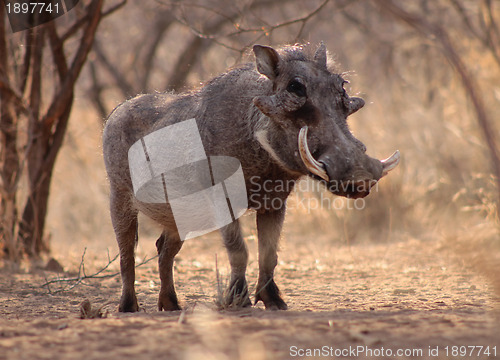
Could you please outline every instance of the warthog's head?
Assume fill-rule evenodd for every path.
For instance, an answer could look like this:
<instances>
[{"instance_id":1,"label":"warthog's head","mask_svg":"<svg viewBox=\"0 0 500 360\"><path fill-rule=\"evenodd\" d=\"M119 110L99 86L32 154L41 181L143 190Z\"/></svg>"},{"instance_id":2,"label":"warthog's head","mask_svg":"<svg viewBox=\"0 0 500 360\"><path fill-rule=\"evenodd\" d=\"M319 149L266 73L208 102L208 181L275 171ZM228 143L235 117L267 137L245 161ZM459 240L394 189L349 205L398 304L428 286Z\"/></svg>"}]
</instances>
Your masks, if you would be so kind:
<instances>
[{"instance_id":1,"label":"warthog's head","mask_svg":"<svg viewBox=\"0 0 500 360\"><path fill-rule=\"evenodd\" d=\"M278 51L270 47L255 45L253 49L256 57L257 70L272 82L273 90L271 95L254 97L254 103L258 109L270 119L266 127L256 134L258 140L277 162L288 171L311 176L327 184L329 190L335 194L352 198L368 196L371 186L399 164L399 154L397 150L390 158L381 161L367 156L364 144L354 137L347 126L347 117L364 106L364 101L360 98L349 96L344 89L345 80L338 74L331 72L327 65L327 55L325 45L321 44L314 54L308 54L307 50L296 46L286 47Z\"/></svg>"}]
</instances>

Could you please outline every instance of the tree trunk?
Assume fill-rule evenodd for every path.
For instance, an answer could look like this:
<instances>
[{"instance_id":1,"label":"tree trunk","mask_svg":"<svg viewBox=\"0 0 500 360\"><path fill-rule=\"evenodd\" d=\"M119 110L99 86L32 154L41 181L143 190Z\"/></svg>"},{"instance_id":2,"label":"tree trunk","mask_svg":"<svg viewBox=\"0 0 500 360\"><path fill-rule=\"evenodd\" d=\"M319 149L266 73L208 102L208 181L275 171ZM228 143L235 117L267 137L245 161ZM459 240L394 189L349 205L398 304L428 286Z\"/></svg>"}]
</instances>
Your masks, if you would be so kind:
<instances>
[{"instance_id":1,"label":"tree trunk","mask_svg":"<svg viewBox=\"0 0 500 360\"><path fill-rule=\"evenodd\" d=\"M16 144L17 134L17 128L15 120L15 111L12 96L7 95L5 91L0 91L1 102L0 107L0 163L1 179L2 185L0 191L0 243L4 244L4 251L9 259L14 259L18 257L19 250L16 244L17 211L16 202L17 180L20 168L19 163L19 157ZM0 69L0 77L2 75Z\"/></svg>"},{"instance_id":2,"label":"tree trunk","mask_svg":"<svg viewBox=\"0 0 500 360\"><path fill-rule=\"evenodd\" d=\"M27 30L26 36L17 38L17 42L7 42L5 7L0 6L0 187L0 250L14 262L20 261L24 255L34 258L49 250L49 245L44 239L45 218L47 214L51 180L57 155L62 145L74 98L74 90L75 84L90 51L102 14L103 0L93 0L82 6L83 11L79 16L75 13L70 15L74 21L70 24L61 22L48 22L35 28ZM20 179L27 177L27 200L22 204L17 203L21 197L17 195ZM48 79L55 90L52 99L45 99L42 83ZM64 49L64 42L80 33L79 40L72 42L73 51L66 53ZM8 54L22 53L22 63L15 66L17 59L9 59ZM55 72L46 71L47 64L52 65ZM46 48L51 50L52 62L47 56ZM108 12L123 6L123 1ZM49 105L44 113L44 103ZM27 136L20 134L27 129ZM50 74L56 74L53 78Z\"/></svg>"},{"instance_id":3,"label":"tree trunk","mask_svg":"<svg viewBox=\"0 0 500 360\"><path fill-rule=\"evenodd\" d=\"M44 156L35 158L31 164L28 158L28 163L32 171L30 175L30 193L23 212L22 219L19 225L19 236L22 241L26 254L31 257L39 256L41 253L49 251L50 245L43 237L44 233L46 216L47 215L51 181L57 155L62 145L67 126L72 105L72 96L71 101L68 105L67 109L58 122L58 128L55 134L53 142L37 149Z\"/></svg>"},{"instance_id":4,"label":"tree trunk","mask_svg":"<svg viewBox=\"0 0 500 360\"><path fill-rule=\"evenodd\" d=\"M9 259L14 259L18 257L19 251L16 240L17 213L16 202L16 196L17 186L20 168L19 163L19 156L17 148L16 96L12 91L8 80L9 70L7 58L7 46L5 34L6 23L5 18L5 8L0 5L0 185L0 245L3 245L3 251Z\"/></svg>"},{"instance_id":5,"label":"tree trunk","mask_svg":"<svg viewBox=\"0 0 500 360\"><path fill-rule=\"evenodd\" d=\"M43 238L47 212L51 180L57 155L62 145L74 99L73 90L76 80L85 62L94 40L95 32L100 19L103 0L95 0L89 7L89 15L90 19L80 41L80 46L69 68L63 49L63 43L52 24L48 24L48 33L53 57L53 61L58 73L60 82L60 88L53 100L45 116L40 120L30 124L29 132L36 135L32 148L28 154L27 165L28 165L29 193L28 199L24 208L18 235L24 247L24 251L31 257L36 257L49 250L49 245ZM32 93L36 93L36 88Z\"/></svg>"}]
</instances>

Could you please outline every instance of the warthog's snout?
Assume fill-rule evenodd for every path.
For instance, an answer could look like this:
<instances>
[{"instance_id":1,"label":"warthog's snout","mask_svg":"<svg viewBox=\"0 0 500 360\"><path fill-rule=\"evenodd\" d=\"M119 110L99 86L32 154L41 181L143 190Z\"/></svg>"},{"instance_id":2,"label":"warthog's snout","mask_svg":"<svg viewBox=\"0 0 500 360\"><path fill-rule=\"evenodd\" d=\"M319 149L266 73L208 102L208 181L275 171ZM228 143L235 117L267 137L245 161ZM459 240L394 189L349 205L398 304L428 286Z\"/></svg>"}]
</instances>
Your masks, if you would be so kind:
<instances>
[{"instance_id":1,"label":"warthog's snout","mask_svg":"<svg viewBox=\"0 0 500 360\"><path fill-rule=\"evenodd\" d=\"M347 157L345 163L354 163L350 167L340 163L343 158L337 156L333 157L326 155L320 160L316 160L309 150L307 139L308 127L304 126L299 132L298 141L299 152L302 160L309 171L326 182L329 190L333 193L337 195L355 199L365 197L370 193L370 189L376 184L379 179L386 175L398 165L400 160L400 154L397 149L389 158L382 160L375 159L368 156L363 151L356 149L353 153L353 161Z\"/></svg>"}]
</instances>

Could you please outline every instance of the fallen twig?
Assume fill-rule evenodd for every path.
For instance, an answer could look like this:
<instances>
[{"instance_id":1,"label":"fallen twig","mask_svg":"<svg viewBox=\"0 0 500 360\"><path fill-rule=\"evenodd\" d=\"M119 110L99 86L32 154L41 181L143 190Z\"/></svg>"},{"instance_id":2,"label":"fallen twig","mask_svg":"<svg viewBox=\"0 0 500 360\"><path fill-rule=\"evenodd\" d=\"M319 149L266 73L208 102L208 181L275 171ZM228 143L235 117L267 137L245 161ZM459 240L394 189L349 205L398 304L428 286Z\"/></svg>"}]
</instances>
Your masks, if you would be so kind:
<instances>
[{"instance_id":1,"label":"fallen twig","mask_svg":"<svg viewBox=\"0 0 500 360\"><path fill-rule=\"evenodd\" d=\"M61 278L58 276L52 279L46 279L46 282L40 286L42 287L46 287L50 295L74 289L77 286L81 284L85 285L84 280L91 279L102 279L115 277L121 274L120 272L116 272L108 274L101 274L107 270L112 263L119 257L119 253L111 259L108 251L108 263L99 270L92 274L88 275L86 273L84 260L86 252L86 248L85 247L79 267L78 274L74 277L65 277ZM144 258L140 263L136 264L136 268L148 263L152 260L156 259L158 255L148 258ZM54 284L58 284L60 288L53 290L50 286Z\"/></svg>"}]
</instances>

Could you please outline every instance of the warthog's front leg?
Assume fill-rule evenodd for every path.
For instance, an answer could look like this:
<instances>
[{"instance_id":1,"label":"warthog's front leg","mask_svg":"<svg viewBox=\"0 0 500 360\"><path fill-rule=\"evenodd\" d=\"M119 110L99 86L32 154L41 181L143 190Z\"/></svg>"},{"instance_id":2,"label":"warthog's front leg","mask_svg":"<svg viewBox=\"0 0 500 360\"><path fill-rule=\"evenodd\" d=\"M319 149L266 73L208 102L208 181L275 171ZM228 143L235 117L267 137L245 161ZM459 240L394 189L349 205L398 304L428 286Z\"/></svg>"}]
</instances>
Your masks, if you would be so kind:
<instances>
[{"instance_id":1,"label":"warthog's front leg","mask_svg":"<svg viewBox=\"0 0 500 360\"><path fill-rule=\"evenodd\" d=\"M181 248L183 243L178 235L179 234L170 234L164 231L157 241L156 244L159 256L159 270L161 282L161 288L158 303L158 310L161 311L163 310L168 311L181 310L177 298L174 285L173 270L174 258Z\"/></svg>"},{"instance_id":2,"label":"warthog's front leg","mask_svg":"<svg viewBox=\"0 0 500 360\"><path fill-rule=\"evenodd\" d=\"M248 295L248 289L245 276L248 259L248 250L242 236L239 221L235 220L230 224L222 228L221 232L228 255L231 268L231 277L229 286L226 297L223 301L227 305L232 305L242 307L251 306L251 302Z\"/></svg>"},{"instance_id":3,"label":"warthog's front leg","mask_svg":"<svg viewBox=\"0 0 500 360\"><path fill-rule=\"evenodd\" d=\"M258 247L259 249L259 277L256 292L255 303L262 300L266 308L272 310L287 310L287 305L281 298L279 290L273 279L274 273L274 269L277 264L277 249L285 212L285 207L276 211L270 211L257 214Z\"/></svg>"}]
</instances>

